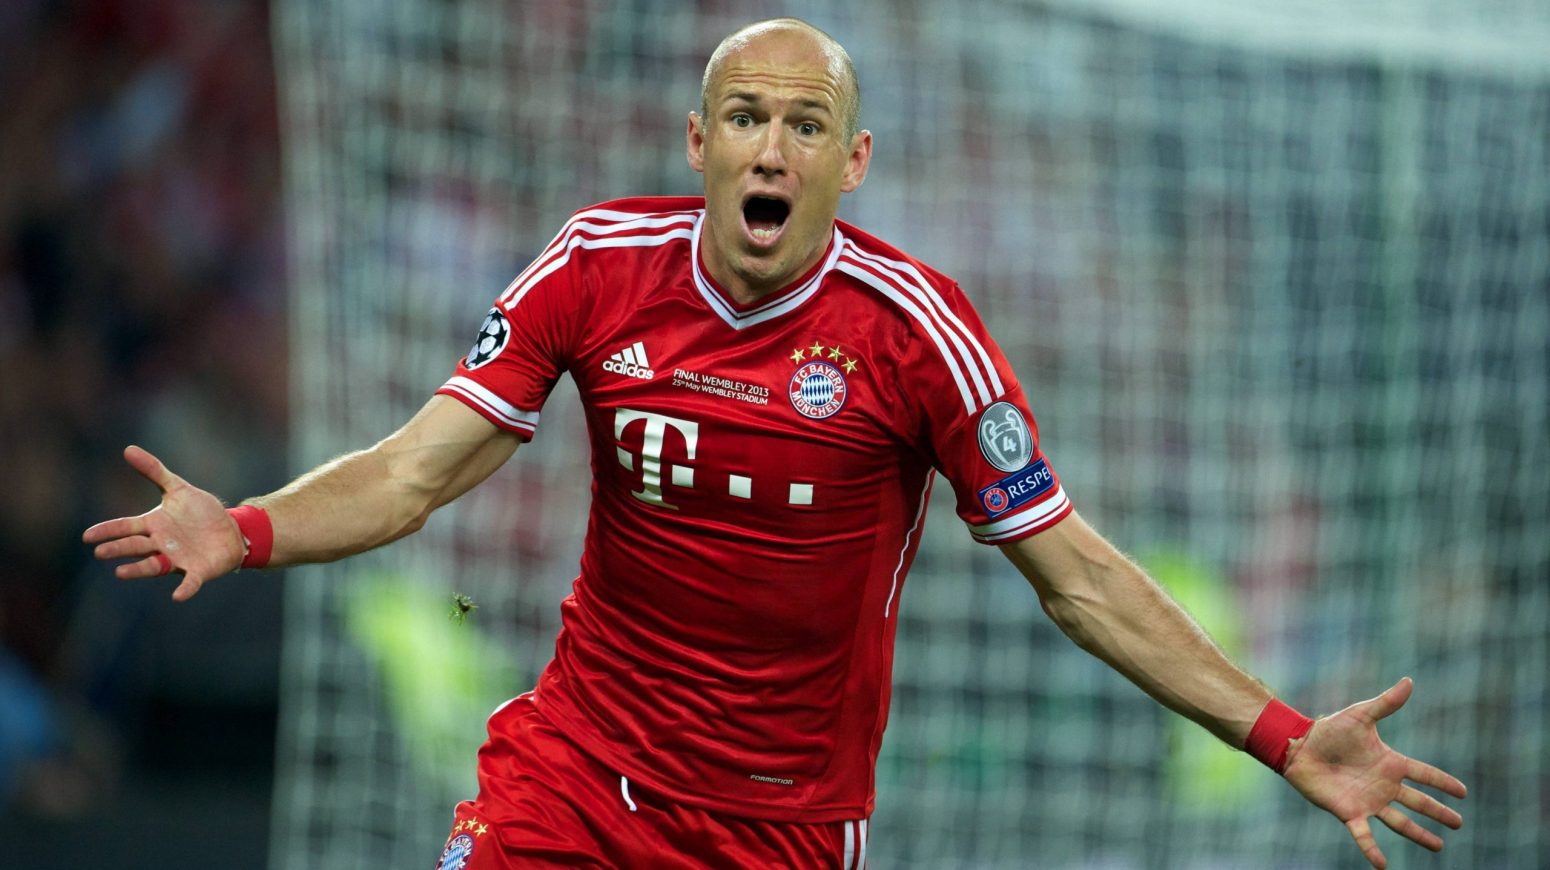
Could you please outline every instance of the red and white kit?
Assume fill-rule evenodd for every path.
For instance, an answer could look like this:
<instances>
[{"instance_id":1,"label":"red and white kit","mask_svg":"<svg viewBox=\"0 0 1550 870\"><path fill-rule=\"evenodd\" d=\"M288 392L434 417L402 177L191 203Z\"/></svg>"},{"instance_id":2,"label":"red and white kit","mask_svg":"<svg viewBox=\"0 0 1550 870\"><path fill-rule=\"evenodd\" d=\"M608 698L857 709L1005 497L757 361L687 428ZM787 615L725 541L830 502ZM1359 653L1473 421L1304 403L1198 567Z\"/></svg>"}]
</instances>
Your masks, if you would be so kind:
<instances>
[{"instance_id":1,"label":"red and white kit","mask_svg":"<svg viewBox=\"0 0 1550 870\"><path fill-rule=\"evenodd\" d=\"M955 487L958 514L981 543L1008 543L1048 528L1070 513L1070 504L1038 447L1035 423L1017 379L954 281L841 221L820 263L787 288L744 306L733 301L708 277L699 254L704 200L686 197L623 199L579 211L538 259L499 296L468 356L439 392L459 399L499 426L529 437L539 428L541 408L560 374L570 372L583 400L592 451L593 497L580 575L562 607L563 629L533 699L538 713L604 766L668 800L747 818L810 823L865 819L873 808L873 772L888 710L893 642L901 587L918 545L934 468Z\"/></svg>"}]
</instances>

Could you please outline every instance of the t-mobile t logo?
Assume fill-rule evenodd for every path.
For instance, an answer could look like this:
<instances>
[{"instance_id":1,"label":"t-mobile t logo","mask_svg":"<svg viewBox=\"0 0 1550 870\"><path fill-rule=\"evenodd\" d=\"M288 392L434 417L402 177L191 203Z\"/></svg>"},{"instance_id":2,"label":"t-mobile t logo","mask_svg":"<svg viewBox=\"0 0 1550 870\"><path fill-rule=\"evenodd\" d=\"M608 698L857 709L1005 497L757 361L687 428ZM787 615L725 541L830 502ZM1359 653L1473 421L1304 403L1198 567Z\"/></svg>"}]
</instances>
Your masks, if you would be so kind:
<instances>
[{"instance_id":1,"label":"t-mobile t logo","mask_svg":"<svg viewBox=\"0 0 1550 870\"><path fill-rule=\"evenodd\" d=\"M616 439L622 444L616 446L619 462L627 469L634 471L634 455L622 446L624 434L631 424L637 421L645 421L641 455L641 490L631 492L638 500L676 510L676 506L664 500L662 491L663 467L662 457L667 432L670 427L681 435L685 445L684 458L691 460L695 459L698 439L698 423L649 412L620 408L616 413L615 428ZM694 469L687 465L668 465L668 476L673 486L693 488Z\"/></svg>"},{"instance_id":2,"label":"t-mobile t logo","mask_svg":"<svg viewBox=\"0 0 1550 870\"><path fill-rule=\"evenodd\" d=\"M631 492L635 498L647 503L674 510L679 508L665 500L663 494L664 466L668 482L675 487L694 488L695 468L687 464L670 464L662 462L668 430L676 431L684 443L684 458L691 461L696 458L699 436L699 423L650 412L618 408L615 419L616 453L620 465L631 472L636 470L636 455L623 446L624 435L633 423L644 422L644 429L640 454L641 490ZM814 483L788 481L783 483L786 504L794 506L810 506L814 504ZM756 492L752 477L731 473L727 475L727 494L737 499L752 500Z\"/></svg>"}]
</instances>

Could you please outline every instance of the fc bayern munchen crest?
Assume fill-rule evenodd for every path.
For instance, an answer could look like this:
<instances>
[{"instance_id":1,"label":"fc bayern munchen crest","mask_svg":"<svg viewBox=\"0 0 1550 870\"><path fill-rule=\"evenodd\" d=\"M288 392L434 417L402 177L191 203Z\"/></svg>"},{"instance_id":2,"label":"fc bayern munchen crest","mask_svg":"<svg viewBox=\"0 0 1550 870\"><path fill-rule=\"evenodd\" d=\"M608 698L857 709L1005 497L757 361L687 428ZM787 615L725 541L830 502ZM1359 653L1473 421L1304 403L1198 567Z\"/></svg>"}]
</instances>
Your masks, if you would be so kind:
<instances>
[{"instance_id":1,"label":"fc bayern munchen crest","mask_svg":"<svg viewBox=\"0 0 1550 870\"><path fill-rule=\"evenodd\" d=\"M1024 468L1032 458L1034 443L1032 432L1018 409L1008 402L998 401L987 408L981 416L979 426L979 443L983 457L994 467L1005 472L1012 472Z\"/></svg>"},{"instance_id":2,"label":"fc bayern munchen crest","mask_svg":"<svg viewBox=\"0 0 1550 870\"><path fill-rule=\"evenodd\" d=\"M464 870L474 848L474 839L467 834L459 834L448 842L442 854L436 870Z\"/></svg>"},{"instance_id":3,"label":"fc bayern munchen crest","mask_svg":"<svg viewBox=\"0 0 1550 870\"><path fill-rule=\"evenodd\" d=\"M827 418L838 412L845 402L847 391L846 381L839 368L822 361L813 361L800 366L792 377L789 386L790 401L795 409L804 416L813 419Z\"/></svg>"},{"instance_id":4,"label":"fc bayern munchen crest","mask_svg":"<svg viewBox=\"0 0 1550 870\"><path fill-rule=\"evenodd\" d=\"M476 369L494 359L505 347L510 334L510 326L503 312L497 307L490 310L481 327L479 334L466 357L465 366L471 370Z\"/></svg>"}]
</instances>

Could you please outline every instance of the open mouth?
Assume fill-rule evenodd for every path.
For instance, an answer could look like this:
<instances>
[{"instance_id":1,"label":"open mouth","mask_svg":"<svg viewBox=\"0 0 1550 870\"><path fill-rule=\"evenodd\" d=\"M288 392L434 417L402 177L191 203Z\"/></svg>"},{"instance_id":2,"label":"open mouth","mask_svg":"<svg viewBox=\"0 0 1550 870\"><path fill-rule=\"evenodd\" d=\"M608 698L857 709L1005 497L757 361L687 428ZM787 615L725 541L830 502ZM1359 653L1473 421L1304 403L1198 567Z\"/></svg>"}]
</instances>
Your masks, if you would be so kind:
<instances>
[{"instance_id":1,"label":"open mouth","mask_svg":"<svg viewBox=\"0 0 1550 870\"><path fill-rule=\"evenodd\" d=\"M745 224L756 242L772 242L778 237L790 213L790 204L773 197L755 195L744 202L743 213Z\"/></svg>"}]
</instances>

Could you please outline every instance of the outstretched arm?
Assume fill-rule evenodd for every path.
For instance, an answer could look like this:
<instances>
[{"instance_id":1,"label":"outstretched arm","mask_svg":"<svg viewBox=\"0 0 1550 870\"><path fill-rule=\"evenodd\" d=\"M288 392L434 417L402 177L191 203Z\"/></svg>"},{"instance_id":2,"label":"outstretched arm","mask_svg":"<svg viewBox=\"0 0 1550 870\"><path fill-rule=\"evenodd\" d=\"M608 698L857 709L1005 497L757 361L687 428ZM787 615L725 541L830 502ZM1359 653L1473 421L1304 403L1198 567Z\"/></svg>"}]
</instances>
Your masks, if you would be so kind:
<instances>
[{"instance_id":1,"label":"outstretched arm","mask_svg":"<svg viewBox=\"0 0 1550 870\"><path fill-rule=\"evenodd\" d=\"M510 457L520 443L518 437L497 427L456 400L436 395L403 427L371 448L347 454L312 470L275 493L244 502L265 509L275 532L270 566L332 561L385 544L419 529L432 512L483 480ZM167 573L167 563L185 577L172 595L176 601L188 600L206 583L242 564L245 546L236 524L214 496L182 480L146 450L132 446L125 450L125 460L162 490L161 504L147 513L100 523L88 529L82 537L102 560L137 558L114 571L122 579L138 579Z\"/></svg>"},{"instance_id":2,"label":"outstretched arm","mask_svg":"<svg viewBox=\"0 0 1550 870\"><path fill-rule=\"evenodd\" d=\"M1235 666L1194 620L1152 580L1074 513L1047 531L1001 547L1038 593L1041 605L1058 627L1079 646L1109 664L1162 704L1202 725L1231 746L1241 749L1259 713L1273 694L1255 679Z\"/></svg>"},{"instance_id":3,"label":"outstretched arm","mask_svg":"<svg viewBox=\"0 0 1550 870\"><path fill-rule=\"evenodd\" d=\"M1142 571L1074 513L1046 532L1001 547L1034 587L1047 614L1076 644L1109 664L1165 706L1201 724L1234 748L1241 749L1272 696L1262 684L1232 663L1192 618ZM1394 831L1432 850L1440 850L1443 842L1392 805L1392 801L1456 829L1463 823L1458 813L1402 782L1407 779L1464 798L1464 785L1444 772L1395 752L1377 737L1376 722L1399 708L1411 693L1408 678L1378 697L1315 721L1306 735L1290 743L1284 769L1285 778L1313 803L1339 817L1373 866L1382 869L1387 862L1373 840L1367 819L1375 814Z\"/></svg>"}]
</instances>

